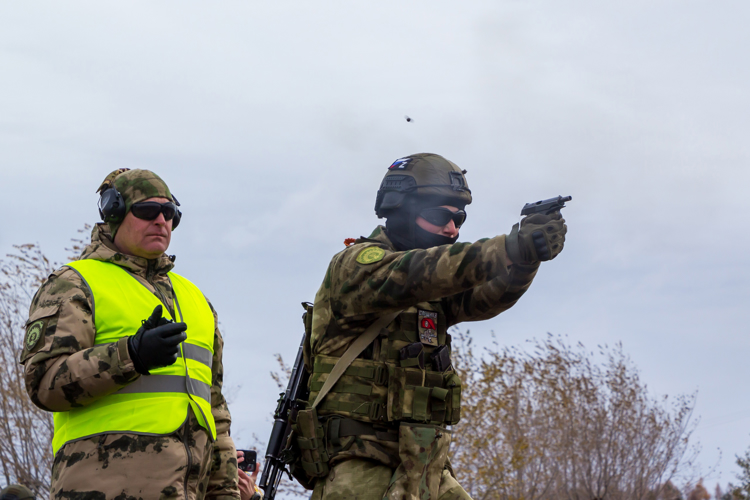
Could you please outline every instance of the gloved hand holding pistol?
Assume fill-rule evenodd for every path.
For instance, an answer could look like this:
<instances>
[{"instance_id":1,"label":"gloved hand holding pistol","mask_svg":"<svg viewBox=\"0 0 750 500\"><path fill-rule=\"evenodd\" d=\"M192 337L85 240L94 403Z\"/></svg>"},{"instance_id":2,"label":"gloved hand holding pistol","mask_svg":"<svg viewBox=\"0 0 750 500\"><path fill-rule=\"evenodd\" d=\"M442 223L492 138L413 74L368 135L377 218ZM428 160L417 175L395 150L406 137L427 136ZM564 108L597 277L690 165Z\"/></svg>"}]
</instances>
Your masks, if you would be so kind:
<instances>
[{"instance_id":1,"label":"gloved hand holding pistol","mask_svg":"<svg viewBox=\"0 0 750 500\"><path fill-rule=\"evenodd\" d=\"M137 372L143 375L149 375L151 369L168 366L176 362L179 352L179 344L187 338L186 332L187 324L172 322L162 317L162 306L158 304L148 319L144 321L134 336L128 337L128 350Z\"/></svg>"},{"instance_id":2,"label":"gloved hand holding pistol","mask_svg":"<svg viewBox=\"0 0 750 500\"><path fill-rule=\"evenodd\" d=\"M518 223L514 225L511 232L506 239L506 248L509 257L514 264L532 264L553 259L562 251L564 244L567 227L559 211L549 215L543 214L535 214L524 218L520 224L520 229Z\"/></svg>"},{"instance_id":3,"label":"gloved hand holding pistol","mask_svg":"<svg viewBox=\"0 0 750 500\"><path fill-rule=\"evenodd\" d=\"M554 259L563 249L567 227L559 209L565 208L565 202L570 201L573 197L559 197L532 203L526 204L520 215L526 215L519 224L515 224L506 239L506 250L511 261L515 264L533 264Z\"/></svg>"}]
</instances>

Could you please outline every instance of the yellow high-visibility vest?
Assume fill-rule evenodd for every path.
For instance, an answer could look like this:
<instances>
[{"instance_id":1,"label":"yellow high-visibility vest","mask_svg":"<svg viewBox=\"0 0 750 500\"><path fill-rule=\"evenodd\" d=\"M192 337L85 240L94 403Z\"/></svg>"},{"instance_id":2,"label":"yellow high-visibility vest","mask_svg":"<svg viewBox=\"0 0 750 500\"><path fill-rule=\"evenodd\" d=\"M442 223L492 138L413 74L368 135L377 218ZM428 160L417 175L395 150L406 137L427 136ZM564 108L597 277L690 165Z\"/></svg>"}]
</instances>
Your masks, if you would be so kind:
<instances>
[{"instance_id":1,"label":"yellow high-visibility vest","mask_svg":"<svg viewBox=\"0 0 750 500\"><path fill-rule=\"evenodd\" d=\"M119 390L83 407L54 413L53 451L55 455L66 442L107 433L127 433L161 435L172 433L186 421L188 405L192 408L200 423L215 440L216 436L215 424L211 409L212 364L214 348L214 318L211 308L200 290L187 279L171 272L167 274L172 284L177 320L187 323L187 338L181 345L178 360L170 366L150 370L150 375L142 375ZM133 276L116 264L87 259L66 264L79 273L93 293L93 316L96 334L95 345L117 342L121 337L134 335L143 320L149 317L157 305L163 304L158 298Z\"/></svg>"}]
</instances>

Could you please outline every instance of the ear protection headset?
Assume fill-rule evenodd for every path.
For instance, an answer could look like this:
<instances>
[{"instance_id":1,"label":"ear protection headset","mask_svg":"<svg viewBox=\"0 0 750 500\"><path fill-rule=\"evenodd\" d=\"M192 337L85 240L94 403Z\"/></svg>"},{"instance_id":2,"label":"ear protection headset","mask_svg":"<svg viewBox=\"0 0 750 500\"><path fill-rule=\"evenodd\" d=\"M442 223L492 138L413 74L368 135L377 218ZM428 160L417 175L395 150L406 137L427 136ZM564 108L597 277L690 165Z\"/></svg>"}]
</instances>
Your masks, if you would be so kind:
<instances>
[{"instance_id":1,"label":"ear protection headset","mask_svg":"<svg viewBox=\"0 0 750 500\"><path fill-rule=\"evenodd\" d=\"M119 224L124 220L126 213L124 200L116 187L112 186L102 191L99 202L99 213L102 220L107 223L114 223ZM178 208L173 219L172 230L176 229L180 222L182 214ZM180 204L174 195L171 196L174 202L179 208Z\"/></svg>"}]
</instances>

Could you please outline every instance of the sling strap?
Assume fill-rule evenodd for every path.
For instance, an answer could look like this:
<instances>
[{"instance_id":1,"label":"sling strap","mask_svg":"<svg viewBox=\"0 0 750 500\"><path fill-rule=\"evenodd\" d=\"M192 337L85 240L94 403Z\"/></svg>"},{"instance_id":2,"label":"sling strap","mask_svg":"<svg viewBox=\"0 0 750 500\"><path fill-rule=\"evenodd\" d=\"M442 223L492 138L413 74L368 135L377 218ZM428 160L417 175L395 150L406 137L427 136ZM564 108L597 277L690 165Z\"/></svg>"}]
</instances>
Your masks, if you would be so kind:
<instances>
[{"instance_id":1,"label":"sling strap","mask_svg":"<svg viewBox=\"0 0 750 500\"><path fill-rule=\"evenodd\" d=\"M382 316L367 328L350 346L337 362L326 379L312 406L314 409L322 401L335 384L341 377L352 362L372 343L379 334L381 330L393 321L403 311L400 310L387 315Z\"/></svg>"}]
</instances>

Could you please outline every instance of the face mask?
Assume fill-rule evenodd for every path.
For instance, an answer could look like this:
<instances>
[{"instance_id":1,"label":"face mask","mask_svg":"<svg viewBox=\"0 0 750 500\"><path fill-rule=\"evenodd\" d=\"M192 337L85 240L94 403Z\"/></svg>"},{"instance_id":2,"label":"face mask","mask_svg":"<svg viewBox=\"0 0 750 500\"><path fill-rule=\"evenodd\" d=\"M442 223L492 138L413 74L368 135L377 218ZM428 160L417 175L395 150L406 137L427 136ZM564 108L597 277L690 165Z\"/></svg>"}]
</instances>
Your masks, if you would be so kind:
<instances>
[{"instance_id":1,"label":"face mask","mask_svg":"<svg viewBox=\"0 0 750 500\"><path fill-rule=\"evenodd\" d=\"M400 214L394 214L386 219L386 234L398 251L405 251L415 248L414 243L410 237L411 231L408 222L408 217L404 217Z\"/></svg>"},{"instance_id":2,"label":"face mask","mask_svg":"<svg viewBox=\"0 0 750 500\"><path fill-rule=\"evenodd\" d=\"M410 222L410 215L398 214L394 214L386 220L386 234L399 252L417 248L424 249L431 248L437 246L456 243L457 238L451 238L428 232L416 225L416 222Z\"/></svg>"},{"instance_id":3,"label":"face mask","mask_svg":"<svg viewBox=\"0 0 750 500\"><path fill-rule=\"evenodd\" d=\"M415 226L415 248L425 249L437 246L452 244L456 242L457 236L454 238L450 238L445 236L432 233L425 230L418 226Z\"/></svg>"},{"instance_id":4,"label":"face mask","mask_svg":"<svg viewBox=\"0 0 750 500\"><path fill-rule=\"evenodd\" d=\"M434 208L444 204L456 206L461 210L465 220L464 205L452 199L438 198L432 199L408 200L402 208L388 216L386 220L386 234L399 252L417 248L425 249L437 246L455 243L457 239L431 233L417 226L415 217L423 211Z\"/></svg>"}]
</instances>

